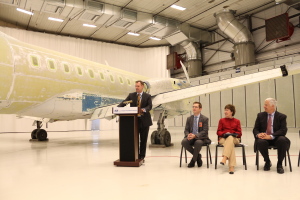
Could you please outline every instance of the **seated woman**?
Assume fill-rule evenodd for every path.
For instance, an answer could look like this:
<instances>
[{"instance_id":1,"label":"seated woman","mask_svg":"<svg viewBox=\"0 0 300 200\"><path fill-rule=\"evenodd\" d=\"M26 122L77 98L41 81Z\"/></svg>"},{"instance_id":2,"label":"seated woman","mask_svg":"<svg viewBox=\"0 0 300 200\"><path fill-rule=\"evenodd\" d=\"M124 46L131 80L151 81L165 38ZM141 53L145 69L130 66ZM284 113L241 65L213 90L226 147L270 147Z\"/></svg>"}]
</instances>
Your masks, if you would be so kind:
<instances>
[{"instance_id":1,"label":"seated woman","mask_svg":"<svg viewBox=\"0 0 300 200\"><path fill-rule=\"evenodd\" d=\"M223 158L220 164L224 165L228 159L229 163L229 172L230 174L234 174L234 167L236 164L235 148L234 150L235 144L236 144L240 143L240 139L242 135L241 129L240 120L237 119L233 117L235 113L235 106L230 104L229 104L225 106L224 110L225 118L221 118L219 121L217 132L219 143L220 144L224 146L223 153ZM231 133L233 135L228 135Z\"/></svg>"}]
</instances>

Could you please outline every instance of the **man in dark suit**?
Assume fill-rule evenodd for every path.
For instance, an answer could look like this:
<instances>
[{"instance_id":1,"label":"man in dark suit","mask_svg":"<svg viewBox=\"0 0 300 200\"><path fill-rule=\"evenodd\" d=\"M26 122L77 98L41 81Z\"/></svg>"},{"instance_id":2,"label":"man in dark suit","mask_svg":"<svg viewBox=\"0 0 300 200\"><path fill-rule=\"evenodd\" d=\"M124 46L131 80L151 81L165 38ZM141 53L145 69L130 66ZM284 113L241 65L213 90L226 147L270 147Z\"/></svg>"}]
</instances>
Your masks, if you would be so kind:
<instances>
[{"instance_id":1,"label":"man in dark suit","mask_svg":"<svg viewBox=\"0 0 300 200\"><path fill-rule=\"evenodd\" d=\"M265 171L269 171L272 165L269 157L268 148L269 145L274 145L278 148L277 153L278 154L277 171L279 174L283 174L284 170L282 166L282 162L285 156L286 152L290 145L290 140L285 136L287 132L287 124L286 120L287 116L286 115L276 111L276 100L272 98L267 98L264 103L265 112L258 113L253 131L255 139L255 149L259 150L263 157L265 162L264 169Z\"/></svg>"},{"instance_id":2,"label":"man in dark suit","mask_svg":"<svg viewBox=\"0 0 300 200\"><path fill-rule=\"evenodd\" d=\"M183 145L186 150L190 152L193 156L188 166L190 168L195 166L195 162L197 162L198 167L202 167L202 161L200 151L204 143L205 144L209 144L212 142L211 141L208 136L208 118L205 116L201 114L202 106L203 105L199 102L194 102L193 105L193 115L187 118L184 134L185 134L185 138L183 139L181 144Z\"/></svg>"},{"instance_id":3,"label":"man in dark suit","mask_svg":"<svg viewBox=\"0 0 300 200\"><path fill-rule=\"evenodd\" d=\"M127 104L123 103L127 101L132 101L130 104L131 107L140 107L140 112L138 115L139 132L140 138L139 155L139 159L140 159L144 160L146 153L146 148L149 129L149 128L152 124L152 121L151 116L149 112L152 108L152 104L151 95L143 91L144 86L144 82L140 80L139 80L135 82L135 86L136 92L130 93L125 100L118 105L118 107L123 107Z\"/></svg>"}]
</instances>

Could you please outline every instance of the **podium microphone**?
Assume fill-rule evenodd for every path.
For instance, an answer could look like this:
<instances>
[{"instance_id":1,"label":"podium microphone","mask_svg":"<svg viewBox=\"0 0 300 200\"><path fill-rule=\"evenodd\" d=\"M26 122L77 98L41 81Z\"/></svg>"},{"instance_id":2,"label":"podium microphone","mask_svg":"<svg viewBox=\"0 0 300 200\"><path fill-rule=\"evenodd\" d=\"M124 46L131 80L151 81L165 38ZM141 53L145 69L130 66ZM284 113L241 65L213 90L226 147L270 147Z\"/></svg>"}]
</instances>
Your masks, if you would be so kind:
<instances>
[{"instance_id":1,"label":"podium microphone","mask_svg":"<svg viewBox=\"0 0 300 200\"><path fill-rule=\"evenodd\" d=\"M130 101L124 101L123 104L127 104L126 105L133 102L131 101L133 100L128 100Z\"/></svg>"}]
</instances>

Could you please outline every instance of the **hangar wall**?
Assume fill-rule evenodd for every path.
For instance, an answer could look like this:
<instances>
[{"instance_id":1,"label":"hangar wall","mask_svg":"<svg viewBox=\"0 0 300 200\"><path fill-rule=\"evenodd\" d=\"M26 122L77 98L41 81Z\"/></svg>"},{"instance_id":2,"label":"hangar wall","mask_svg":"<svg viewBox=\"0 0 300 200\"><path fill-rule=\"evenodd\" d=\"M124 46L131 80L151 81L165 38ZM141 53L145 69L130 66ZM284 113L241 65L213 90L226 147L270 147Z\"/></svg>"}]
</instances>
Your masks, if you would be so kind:
<instances>
[{"instance_id":1,"label":"hangar wall","mask_svg":"<svg viewBox=\"0 0 300 200\"><path fill-rule=\"evenodd\" d=\"M196 98L203 104L202 114L209 117L209 125L212 127L217 127L220 118L224 117L223 111L226 104L232 104L236 106L236 113L235 117L241 121L242 127L253 127L256 119L257 113L264 111L263 106L264 100L269 97L277 98L278 103L277 110L287 115L287 127L300 127L300 92L299 88L300 80L300 74L296 75L294 75L271 80L267 80L263 82L252 84L209 94L202 95ZM241 68L241 72L236 73L235 70L217 73L210 75L192 79L192 84L195 85L204 84L235 77L267 70L279 67L284 64L288 66L293 63L300 63L300 55L296 56L261 64L243 68ZM169 126L181 127L185 125L186 118L190 115L185 115L183 116L179 116L173 119L169 119Z\"/></svg>"},{"instance_id":2,"label":"hangar wall","mask_svg":"<svg viewBox=\"0 0 300 200\"><path fill-rule=\"evenodd\" d=\"M268 97L275 97L278 101L278 111L288 115L287 122L289 127L300 127L300 98L299 93L300 75L295 76L287 77L255 84L248 85L244 87L232 89L205 95L198 97L203 106L202 113L210 118L210 126L216 127L220 118L224 116L223 111L225 105L232 102L237 108L236 118L240 119L243 127L253 127L258 112L263 111L263 100ZM259 12L251 16L251 23L246 18L238 20L252 30L252 34L255 42L256 60L257 65L251 66L240 66L241 72L253 73L262 70L267 70L263 67L269 66L278 67L283 64L288 64L294 62L300 62L300 27L295 27L294 32L290 40L282 42L266 42L265 28L258 28L265 25L265 20L287 12L291 16L299 14L299 11L293 8L289 8L286 4L280 4L261 12ZM209 75L198 78L198 80L194 80L193 84L196 85L207 83L238 75L233 68L235 65L235 61L231 59L230 54L232 52L234 44L227 40L208 46L210 49L203 48L203 58L204 69ZM180 127L185 125L186 118L190 115L184 115L168 120L169 127L176 126ZM218 29L214 35L214 40L218 41L228 37ZM295 26L299 24L299 15L288 20ZM215 51L211 49L217 49L221 51Z\"/></svg>"},{"instance_id":3,"label":"hangar wall","mask_svg":"<svg viewBox=\"0 0 300 200\"><path fill-rule=\"evenodd\" d=\"M169 47L143 48L139 48L88 40L80 39L71 37L61 36L43 33L29 31L5 27L0 27L0 31L1 31L21 41L46 48L65 53L85 59L104 64L107 63L111 66L149 77L162 78L169 77L169 72L166 68L166 56L169 52ZM33 120L29 119L18 119L13 115L0 115L0 132L19 132L32 131L34 127L32 126ZM49 123L48 131L57 130L63 131L74 130L90 130L91 126L91 122L88 120L74 120L76 121ZM115 120L107 121L109 120L101 120L100 129L116 129L117 127Z\"/></svg>"},{"instance_id":4,"label":"hangar wall","mask_svg":"<svg viewBox=\"0 0 300 200\"><path fill-rule=\"evenodd\" d=\"M290 40L278 43L274 41L267 42L266 39L265 27L263 27L265 24L265 19L269 19L287 12L289 16L291 16L299 14L299 11L291 7L290 8L284 3L271 8L261 12L259 12L251 16L251 21L244 18L240 19L237 17L241 23L250 29L254 39L255 45L256 63L262 63L283 58L292 56L298 54L300 51L300 27L294 27L294 32ZM233 43L227 40L208 46L209 49L203 49L203 59L204 69L208 74L230 70L235 65L235 61L231 59L231 55L230 54L233 50ZM214 41L219 41L228 38L220 29L215 29L217 33L213 33ZM295 26L299 24L299 16L295 17L291 18L288 20ZM210 49L217 49L221 51L215 51Z\"/></svg>"}]
</instances>

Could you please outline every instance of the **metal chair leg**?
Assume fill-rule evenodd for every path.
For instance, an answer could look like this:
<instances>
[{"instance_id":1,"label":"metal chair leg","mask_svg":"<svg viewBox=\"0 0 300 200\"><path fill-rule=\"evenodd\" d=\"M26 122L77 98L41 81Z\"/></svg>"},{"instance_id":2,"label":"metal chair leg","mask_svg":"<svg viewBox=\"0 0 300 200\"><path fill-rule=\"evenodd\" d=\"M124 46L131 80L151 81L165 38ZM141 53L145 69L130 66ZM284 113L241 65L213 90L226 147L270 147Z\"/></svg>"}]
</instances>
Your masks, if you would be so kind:
<instances>
[{"instance_id":1,"label":"metal chair leg","mask_svg":"<svg viewBox=\"0 0 300 200\"><path fill-rule=\"evenodd\" d=\"M300 164L300 150L299 150L298 163L298 168ZM300 135L300 132L299 133Z\"/></svg>"},{"instance_id":2,"label":"metal chair leg","mask_svg":"<svg viewBox=\"0 0 300 200\"><path fill-rule=\"evenodd\" d=\"M207 145L206 153L207 167L208 169L209 167L209 163L208 158L209 160L208 155L208 153L209 145Z\"/></svg>"},{"instance_id":3,"label":"metal chair leg","mask_svg":"<svg viewBox=\"0 0 300 200\"><path fill-rule=\"evenodd\" d=\"M187 154L186 149L184 149L185 151L185 163L187 163Z\"/></svg>"},{"instance_id":4,"label":"metal chair leg","mask_svg":"<svg viewBox=\"0 0 300 200\"><path fill-rule=\"evenodd\" d=\"M183 151L183 147L182 145L180 156L180 168L182 164L182 155Z\"/></svg>"},{"instance_id":5,"label":"metal chair leg","mask_svg":"<svg viewBox=\"0 0 300 200\"><path fill-rule=\"evenodd\" d=\"M211 155L210 147L208 148L209 150L210 162L210 164L212 164L212 160Z\"/></svg>"},{"instance_id":6,"label":"metal chair leg","mask_svg":"<svg viewBox=\"0 0 300 200\"><path fill-rule=\"evenodd\" d=\"M288 158L289 162L290 172L292 172L292 168L290 159L289 150L287 150Z\"/></svg>"},{"instance_id":7,"label":"metal chair leg","mask_svg":"<svg viewBox=\"0 0 300 200\"><path fill-rule=\"evenodd\" d=\"M242 146L243 156L243 163L245 166L245 170L247 170L246 156L245 151L245 146Z\"/></svg>"},{"instance_id":8,"label":"metal chair leg","mask_svg":"<svg viewBox=\"0 0 300 200\"><path fill-rule=\"evenodd\" d=\"M217 169L217 162L218 150L218 146L216 144L216 148L215 159L215 169Z\"/></svg>"},{"instance_id":9,"label":"metal chair leg","mask_svg":"<svg viewBox=\"0 0 300 200\"><path fill-rule=\"evenodd\" d=\"M286 167L287 165L286 153L284 158L285 164Z\"/></svg>"},{"instance_id":10,"label":"metal chair leg","mask_svg":"<svg viewBox=\"0 0 300 200\"><path fill-rule=\"evenodd\" d=\"M256 151L256 160L257 170L259 170L259 153L257 149Z\"/></svg>"}]
</instances>

